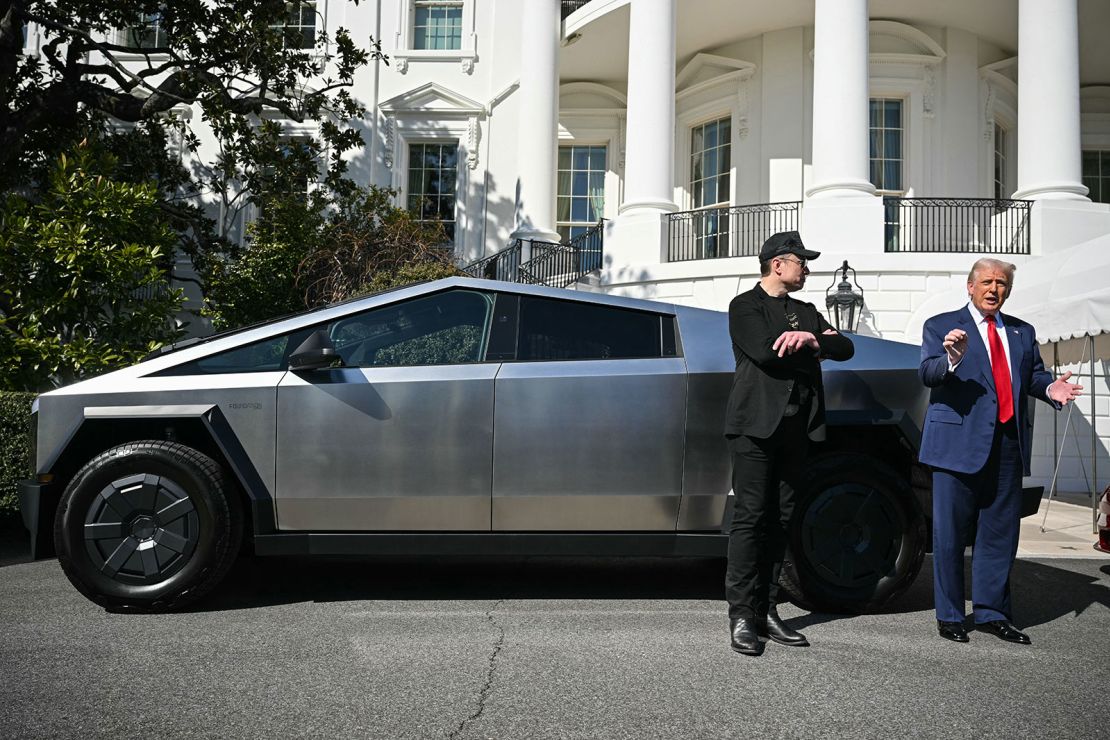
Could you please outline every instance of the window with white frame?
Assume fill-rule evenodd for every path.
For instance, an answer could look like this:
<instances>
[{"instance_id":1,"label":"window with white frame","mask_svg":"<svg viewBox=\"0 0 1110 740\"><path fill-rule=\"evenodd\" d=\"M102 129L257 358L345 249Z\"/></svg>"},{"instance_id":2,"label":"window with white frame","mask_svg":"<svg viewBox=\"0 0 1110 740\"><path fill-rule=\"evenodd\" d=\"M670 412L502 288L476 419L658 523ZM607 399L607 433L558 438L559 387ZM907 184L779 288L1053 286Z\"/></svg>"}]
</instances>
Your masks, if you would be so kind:
<instances>
[{"instance_id":1,"label":"window with white frame","mask_svg":"<svg viewBox=\"0 0 1110 740\"><path fill-rule=\"evenodd\" d=\"M1010 192L1006 180L1006 161L1007 131L999 123L994 124L993 183L994 199L999 200L1008 199Z\"/></svg>"},{"instance_id":2,"label":"window with white frame","mask_svg":"<svg viewBox=\"0 0 1110 740\"><path fill-rule=\"evenodd\" d=\"M162 23L162 12L143 13L135 25L122 30L121 45L136 49L144 49L164 47L168 46L168 37Z\"/></svg>"},{"instance_id":3,"label":"window with white frame","mask_svg":"<svg viewBox=\"0 0 1110 740\"><path fill-rule=\"evenodd\" d=\"M1088 188L1088 196L1093 202L1110 203L1110 150L1083 150L1082 155L1082 184Z\"/></svg>"},{"instance_id":4,"label":"window with white frame","mask_svg":"<svg viewBox=\"0 0 1110 740\"><path fill-rule=\"evenodd\" d=\"M456 208L456 189L458 177L458 142L422 142L408 144L407 208L415 215L417 221L428 224L439 223L443 227L448 244L455 242Z\"/></svg>"},{"instance_id":5,"label":"window with white frame","mask_svg":"<svg viewBox=\"0 0 1110 740\"><path fill-rule=\"evenodd\" d=\"M556 227L562 241L566 242L593 227L601 220L604 212L604 181L607 168L607 149L604 145L596 146L569 145L559 147Z\"/></svg>"},{"instance_id":6,"label":"window with white frame","mask_svg":"<svg viewBox=\"0 0 1110 740\"><path fill-rule=\"evenodd\" d=\"M458 50L462 48L463 2L459 0L452 2L429 0L415 0L414 5L412 48L419 50Z\"/></svg>"},{"instance_id":7,"label":"window with white frame","mask_svg":"<svg viewBox=\"0 0 1110 740\"><path fill-rule=\"evenodd\" d=\"M691 133L690 166L690 190L693 209L705 211L694 219L695 242L698 256L708 258L729 255L728 207L730 200L731 170L731 116L694 126Z\"/></svg>"},{"instance_id":8,"label":"window with white frame","mask_svg":"<svg viewBox=\"0 0 1110 740\"><path fill-rule=\"evenodd\" d=\"M871 98L869 102L869 150L870 180L879 192L886 195L901 195L905 192L903 144L904 137L903 100L886 98Z\"/></svg>"},{"instance_id":9,"label":"window with white frame","mask_svg":"<svg viewBox=\"0 0 1110 740\"><path fill-rule=\"evenodd\" d=\"M283 33L285 47L291 49L310 49L314 47L316 40L318 12L317 8L318 2L314 1L290 2L285 3L286 12L283 24L274 24L273 28Z\"/></svg>"}]
</instances>

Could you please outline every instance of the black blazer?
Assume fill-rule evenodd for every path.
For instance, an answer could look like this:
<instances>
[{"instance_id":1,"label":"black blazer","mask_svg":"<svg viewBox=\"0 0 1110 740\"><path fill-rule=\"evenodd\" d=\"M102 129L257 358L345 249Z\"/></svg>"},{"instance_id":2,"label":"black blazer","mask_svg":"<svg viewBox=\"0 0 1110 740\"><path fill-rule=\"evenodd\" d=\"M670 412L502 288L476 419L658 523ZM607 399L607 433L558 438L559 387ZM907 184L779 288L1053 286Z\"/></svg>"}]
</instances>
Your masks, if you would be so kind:
<instances>
[{"instance_id":1,"label":"black blazer","mask_svg":"<svg viewBox=\"0 0 1110 740\"><path fill-rule=\"evenodd\" d=\"M804 383L811 387L816 398L809 404L808 437L817 442L825 438L825 411L820 359L847 360L854 355L854 347L850 339L842 334L823 334L833 328L813 305L787 296L783 299L771 298L758 283L754 288L735 297L729 305L729 326L736 363L736 368L726 410L725 434L765 438L771 436L780 422L795 384ZM820 346L820 354L804 349L780 358L771 346L782 333L792 329L813 332ZM775 301L786 300L786 313L797 318L797 326L789 326Z\"/></svg>"}]
</instances>

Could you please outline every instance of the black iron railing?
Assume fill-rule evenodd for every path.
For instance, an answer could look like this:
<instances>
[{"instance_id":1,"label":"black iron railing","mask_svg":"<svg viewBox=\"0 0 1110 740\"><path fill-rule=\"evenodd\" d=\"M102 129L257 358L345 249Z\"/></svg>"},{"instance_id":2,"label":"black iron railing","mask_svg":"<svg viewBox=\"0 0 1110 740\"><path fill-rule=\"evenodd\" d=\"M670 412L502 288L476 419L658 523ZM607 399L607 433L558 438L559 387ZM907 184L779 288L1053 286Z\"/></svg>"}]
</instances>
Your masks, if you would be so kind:
<instances>
[{"instance_id":1,"label":"black iron railing","mask_svg":"<svg viewBox=\"0 0 1110 740\"><path fill-rule=\"evenodd\" d=\"M755 256L766 239L776 232L798 230L800 201L712 208L673 213L668 215L668 258L669 262L743 256Z\"/></svg>"},{"instance_id":2,"label":"black iron railing","mask_svg":"<svg viewBox=\"0 0 1110 740\"><path fill-rule=\"evenodd\" d=\"M564 21L567 17L578 9L587 4L591 0L561 0L561 19Z\"/></svg>"},{"instance_id":3,"label":"black iron railing","mask_svg":"<svg viewBox=\"0 0 1110 740\"><path fill-rule=\"evenodd\" d=\"M886 196L884 200L884 247L886 252L986 253L1001 254L1030 254L1030 223L1031 201L1017 200L948 198L906 198Z\"/></svg>"},{"instance_id":4,"label":"black iron railing","mask_svg":"<svg viewBox=\"0 0 1110 740\"><path fill-rule=\"evenodd\" d=\"M520 282L546 285L554 287L564 287L578 281L585 275L601 267L603 246L603 231L604 221L600 223L563 244L532 242L532 258L519 266Z\"/></svg>"},{"instance_id":5,"label":"black iron railing","mask_svg":"<svg viewBox=\"0 0 1110 740\"><path fill-rule=\"evenodd\" d=\"M508 247L490 256L480 259L461 268L463 273L472 277L485 279L517 282L523 245L522 240L517 239Z\"/></svg>"},{"instance_id":6,"label":"black iron railing","mask_svg":"<svg viewBox=\"0 0 1110 740\"><path fill-rule=\"evenodd\" d=\"M530 255L527 261L521 262L525 247L524 240L518 239L505 249L495 254L476 261L460 269L465 275L478 278L564 287L575 282L588 273L601 267L603 244L603 221L565 243L558 243L530 240Z\"/></svg>"}]
</instances>

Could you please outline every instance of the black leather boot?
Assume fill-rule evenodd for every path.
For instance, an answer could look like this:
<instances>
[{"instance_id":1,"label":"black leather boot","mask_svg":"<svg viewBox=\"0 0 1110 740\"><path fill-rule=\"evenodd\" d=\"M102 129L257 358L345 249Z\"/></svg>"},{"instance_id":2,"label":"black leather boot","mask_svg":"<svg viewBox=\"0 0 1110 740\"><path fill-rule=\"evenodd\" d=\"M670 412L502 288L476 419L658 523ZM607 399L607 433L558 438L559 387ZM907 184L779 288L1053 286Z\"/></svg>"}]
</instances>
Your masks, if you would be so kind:
<instances>
[{"instance_id":1,"label":"black leather boot","mask_svg":"<svg viewBox=\"0 0 1110 740\"><path fill-rule=\"evenodd\" d=\"M750 618L730 619L731 646L734 651L747 655L760 655L763 651L764 647L763 643L759 638L755 620Z\"/></svg>"},{"instance_id":2,"label":"black leather boot","mask_svg":"<svg viewBox=\"0 0 1110 740\"><path fill-rule=\"evenodd\" d=\"M809 646L809 642L803 634L792 629L779 616L775 607L769 609L760 634L769 638L777 643L788 646L799 647Z\"/></svg>"}]
</instances>

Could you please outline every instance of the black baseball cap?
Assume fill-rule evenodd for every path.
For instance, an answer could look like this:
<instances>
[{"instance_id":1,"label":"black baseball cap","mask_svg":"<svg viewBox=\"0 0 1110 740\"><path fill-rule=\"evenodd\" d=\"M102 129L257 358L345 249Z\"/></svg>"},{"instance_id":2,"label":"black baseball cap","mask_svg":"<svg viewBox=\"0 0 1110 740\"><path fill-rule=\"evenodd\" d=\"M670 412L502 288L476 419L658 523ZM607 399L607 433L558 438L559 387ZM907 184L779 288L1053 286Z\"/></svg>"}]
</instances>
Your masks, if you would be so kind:
<instances>
[{"instance_id":1,"label":"black baseball cap","mask_svg":"<svg viewBox=\"0 0 1110 740\"><path fill-rule=\"evenodd\" d=\"M759 259L761 263L786 254L792 254L806 260L812 260L820 257L820 252L805 249L799 233L795 231L787 231L773 234L764 243L759 254Z\"/></svg>"}]
</instances>

